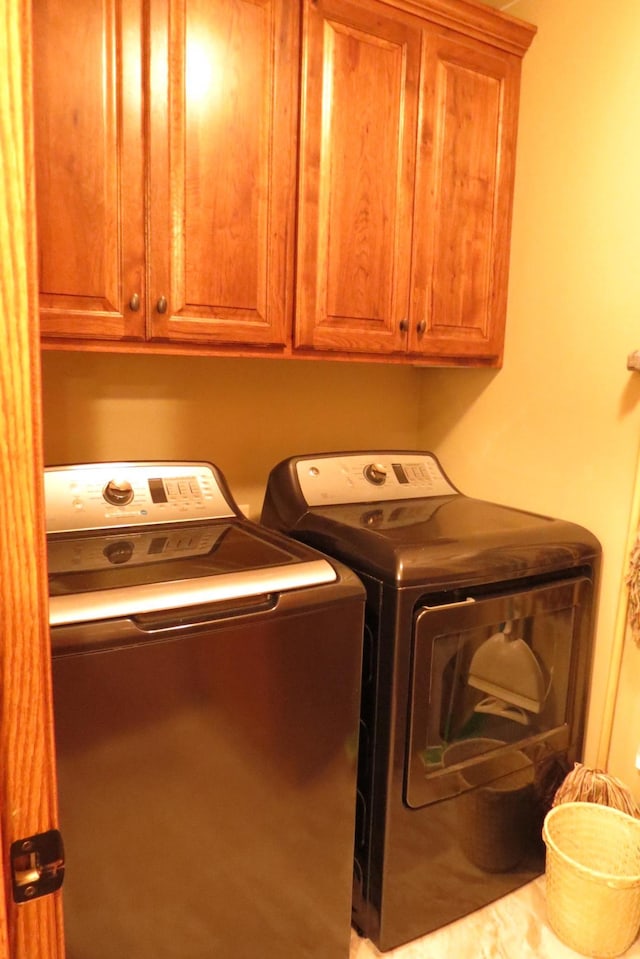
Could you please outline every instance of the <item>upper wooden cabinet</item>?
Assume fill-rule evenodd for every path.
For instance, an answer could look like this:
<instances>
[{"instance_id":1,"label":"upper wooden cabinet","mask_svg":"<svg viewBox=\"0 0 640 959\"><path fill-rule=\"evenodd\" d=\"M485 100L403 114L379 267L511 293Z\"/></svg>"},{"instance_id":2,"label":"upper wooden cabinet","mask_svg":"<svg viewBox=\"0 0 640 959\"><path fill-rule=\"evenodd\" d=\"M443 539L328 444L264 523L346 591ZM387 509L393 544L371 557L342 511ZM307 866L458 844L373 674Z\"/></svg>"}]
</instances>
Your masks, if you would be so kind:
<instances>
[{"instance_id":1,"label":"upper wooden cabinet","mask_svg":"<svg viewBox=\"0 0 640 959\"><path fill-rule=\"evenodd\" d=\"M321 0L304 4L303 96L298 231L298 260L296 313L296 346L327 350L387 353L406 349L408 321L421 38L419 23L412 24L382 3Z\"/></svg>"},{"instance_id":2,"label":"upper wooden cabinet","mask_svg":"<svg viewBox=\"0 0 640 959\"><path fill-rule=\"evenodd\" d=\"M519 58L480 41L427 29L423 34L422 126L420 131L416 182L411 315L409 348L412 352L443 357L500 358L502 354L506 310L520 66Z\"/></svg>"},{"instance_id":3,"label":"upper wooden cabinet","mask_svg":"<svg viewBox=\"0 0 640 959\"><path fill-rule=\"evenodd\" d=\"M51 336L281 345L290 341L295 198L299 10L288 0L152 0L148 3L112 0L34 0L36 149L42 332Z\"/></svg>"},{"instance_id":4,"label":"upper wooden cabinet","mask_svg":"<svg viewBox=\"0 0 640 959\"><path fill-rule=\"evenodd\" d=\"M280 345L290 342L295 196L299 29L298 4L283 0L151 0L149 164L150 284L149 337L169 340Z\"/></svg>"},{"instance_id":5,"label":"upper wooden cabinet","mask_svg":"<svg viewBox=\"0 0 640 959\"><path fill-rule=\"evenodd\" d=\"M535 29L469 0L129 0L34 0L35 138L42 332L48 344L143 349L379 358L422 363L500 364L503 347L520 66Z\"/></svg>"},{"instance_id":6,"label":"upper wooden cabinet","mask_svg":"<svg viewBox=\"0 0 640 959\"><path fill-rule=\"evenodd\" d=\"M534 29L465 2L398 2L393 5L367 0L309 0L304 8L296 346L316 350L409 355L413 361L500 362L503 344L521 57L533 37Z\"/></svg>"},{"instance_id":7,"label":"upper wooden cabinet","mask_svg":"<svg viewBox=\"0 0 640 959\"><path fill-rule=\"evenodd\" d=\"M145 292L144 209L145 192L142 123L142 13L140 0L121 4L102 0L33 0L33 61L35 113L35 143L41 331L46 335L116 339L143 337Z\"/></svg>"}]
</instances>

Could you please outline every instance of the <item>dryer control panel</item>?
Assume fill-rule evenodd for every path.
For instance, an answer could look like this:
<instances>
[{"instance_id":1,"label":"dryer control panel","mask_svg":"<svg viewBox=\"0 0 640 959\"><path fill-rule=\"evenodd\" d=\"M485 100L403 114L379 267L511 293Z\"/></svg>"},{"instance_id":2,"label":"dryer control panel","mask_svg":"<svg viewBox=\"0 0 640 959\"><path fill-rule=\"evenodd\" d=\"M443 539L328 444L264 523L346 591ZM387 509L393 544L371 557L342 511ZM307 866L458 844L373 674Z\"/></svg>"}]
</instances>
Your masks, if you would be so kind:
<instances>
[{"instance_id":1,"label":"dryer control panel","mask_svg":"<svg viewBox=\"0 0 640 959\"><path fill-rule=\"evenodd\" d=\"M297 459L296 472L302 494L309 507L399 500L420 499L458 494L458 490L450 483L435 456L429 452L363 452L322 455Z\"/></svg>"}]
</instances>

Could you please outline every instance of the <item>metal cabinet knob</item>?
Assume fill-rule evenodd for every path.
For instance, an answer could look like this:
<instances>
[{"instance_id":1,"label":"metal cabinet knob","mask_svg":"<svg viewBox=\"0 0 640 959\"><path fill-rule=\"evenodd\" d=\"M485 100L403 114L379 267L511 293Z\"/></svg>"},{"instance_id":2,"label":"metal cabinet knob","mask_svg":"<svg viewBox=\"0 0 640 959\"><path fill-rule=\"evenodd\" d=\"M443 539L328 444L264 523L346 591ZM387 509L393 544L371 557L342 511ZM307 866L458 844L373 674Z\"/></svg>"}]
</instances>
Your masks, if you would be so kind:
<instances>
[{"instance_id":1,"label":"metal cabinet knob","mask_svg":"<svg viewBox=\"0 0 640 959\"><path fill-rule=\"evenodd\" d=\"M168 303L166 297L162 296L158 300L156 308L158 313L164 314L167 310Z\"/></svg>"},{"instance_id":2,"label":"metal cabinet knob","mask_svg":"<svg viewBox=\"0 0 640 959\"><path fill-rule=\"evenodd\" d=\"M129 302L129 306L132 311L137 312L140 308L140 297L138 293L134 293L131 297Z\"/></svg>"}]
</instances>

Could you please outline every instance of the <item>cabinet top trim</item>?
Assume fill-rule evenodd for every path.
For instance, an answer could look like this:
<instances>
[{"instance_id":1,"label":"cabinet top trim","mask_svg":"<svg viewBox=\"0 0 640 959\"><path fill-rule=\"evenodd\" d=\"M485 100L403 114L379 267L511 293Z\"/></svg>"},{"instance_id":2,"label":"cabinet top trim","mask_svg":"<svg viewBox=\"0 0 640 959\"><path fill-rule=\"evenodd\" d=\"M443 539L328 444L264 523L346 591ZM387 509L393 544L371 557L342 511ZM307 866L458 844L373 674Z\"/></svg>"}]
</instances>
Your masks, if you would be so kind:
<instances>
[{"instance_id":1,"label":"cabinet top trim","mask_svg":"<svg viewBox=\"0 0 640 959\"><path fill-rule=\"evenodd\" d=\"M537 31L536 26L487 6L475 0L382 0L382 2L444 27L472 36L521 57L526 53Z\"/></svg>"}]
</instances>

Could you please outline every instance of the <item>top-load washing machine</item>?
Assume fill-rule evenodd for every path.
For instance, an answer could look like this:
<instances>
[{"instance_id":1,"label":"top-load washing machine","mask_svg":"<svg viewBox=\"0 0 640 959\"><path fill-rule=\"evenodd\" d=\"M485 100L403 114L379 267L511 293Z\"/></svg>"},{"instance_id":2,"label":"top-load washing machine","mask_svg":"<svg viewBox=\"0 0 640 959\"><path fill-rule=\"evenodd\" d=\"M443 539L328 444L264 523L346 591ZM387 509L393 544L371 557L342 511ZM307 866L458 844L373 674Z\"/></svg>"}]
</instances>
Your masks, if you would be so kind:
<instances>
[{"instance_id":1,"label":"top-load washing machine","mask_svg":"<svg viewBox=\"0 0 640 959\"><path fill-rule=\"evenodd\" d=\"M345 562L358 574L366 589L366 602L352 917L355 927L384 951L465 915L534 878L545 869L541 825L559 783L581 753L590 668L593 615L600 556L600 544L590 532L576 524L468 497L455 488L432 453L366 451L297 456L283 461L269 475L262 522Z\"/></svg>"},{"instance_id":2,"label":"top-load washing machine","mask_svg":"<svg viewBox=\"0 0 640 959\"><path fill-rule=\"evenodd\" d=\"M203 462L121 462L49 467L45 474L55 736L60 815L66 858L63 894L67 959L153 959L177 958L343 959L349 949L352 845L355 818L356 758L365 595L361 583L348 568L243 517L219 468Z\"/></svg>"}]
</instances>

